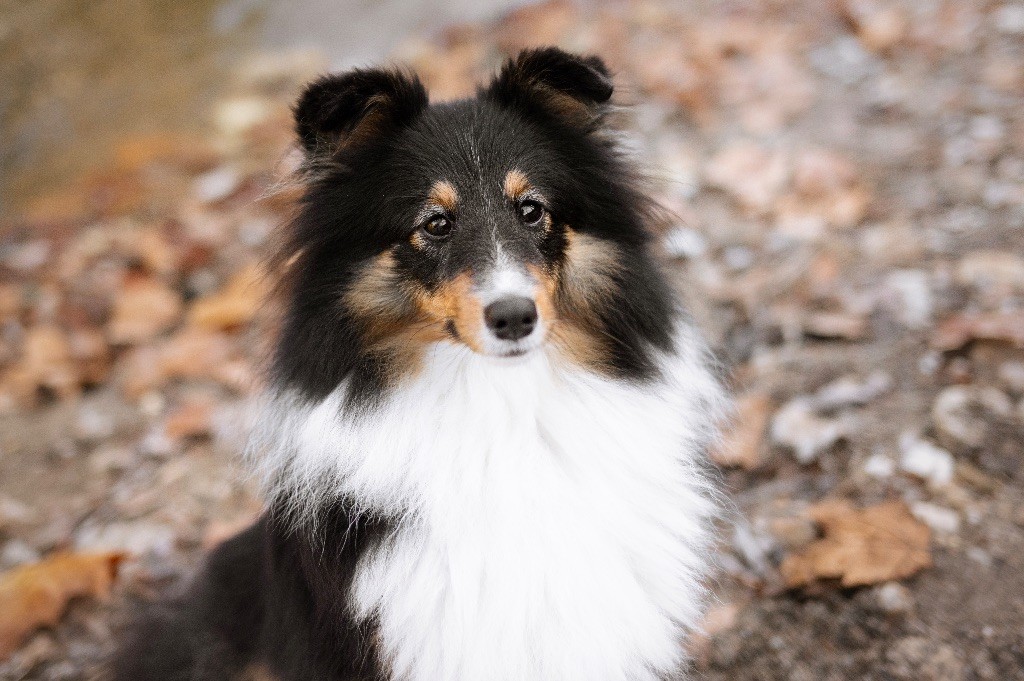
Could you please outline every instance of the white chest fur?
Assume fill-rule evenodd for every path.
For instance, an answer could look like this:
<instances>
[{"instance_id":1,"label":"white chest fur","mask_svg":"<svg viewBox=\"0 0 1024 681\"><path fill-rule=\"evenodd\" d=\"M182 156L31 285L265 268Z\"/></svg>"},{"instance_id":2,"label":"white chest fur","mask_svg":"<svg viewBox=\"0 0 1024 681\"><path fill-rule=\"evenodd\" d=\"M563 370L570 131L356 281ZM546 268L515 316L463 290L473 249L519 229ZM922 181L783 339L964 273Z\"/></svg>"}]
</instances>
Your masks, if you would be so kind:
<instances>
[{"instance_id":1,"label":"white chest fur","mask_svg":"<svg viewBox=\"0 0 1024 681\"><path fill-rule=\"evenodd\" d=\"M311 408L292 409L276 427L286 440L267 461L278 484L296 485L311 492L346 493L366 506L402 517L396 533L379 549L363 557L353 587L353 612L359 618L376 617L395 681L644 681L656 679L679 663L682 635L700 616L713 502L698 463L715 425L720 392L695 346L664 360L666 380L647 386L629 385L556 365L540 351L513 363L481 357L444 343L433 349L422 373L371 415L354 420L339 416L338 394Z\"/></svg>"}]
</instances>

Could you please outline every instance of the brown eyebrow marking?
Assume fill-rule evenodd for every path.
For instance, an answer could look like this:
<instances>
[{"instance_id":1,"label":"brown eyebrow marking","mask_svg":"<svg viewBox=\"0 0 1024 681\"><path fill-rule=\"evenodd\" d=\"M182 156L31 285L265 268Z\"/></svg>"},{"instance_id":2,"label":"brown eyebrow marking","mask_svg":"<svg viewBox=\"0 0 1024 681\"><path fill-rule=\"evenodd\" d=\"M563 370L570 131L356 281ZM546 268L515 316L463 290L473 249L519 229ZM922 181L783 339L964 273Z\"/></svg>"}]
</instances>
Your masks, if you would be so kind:
<instances>
[{"instance_id":1,"label":"brown eyebrow marking","mask_svg":"<svg viewBox=\"0 0 1024 681\"><path fill-rule=\"evenodd\" d=\"M525 174L520 169L512 169L506 175L503 184L503 189L506 196L513 201L518 200L524 194L532 188Z\"/></svg>"},{"instance_id":2,"label":"brown eyebrow marking","mask_svg":"<svg viewBox=\"0 0 1024 681\"><path fill-rule=\"evenodd\" d=\"M432 185L429 194L429 200L433 203L451 213L455 212L459 198L458 192L450 182L443 180L439 180Z\"/></svg>"}]
</instances>

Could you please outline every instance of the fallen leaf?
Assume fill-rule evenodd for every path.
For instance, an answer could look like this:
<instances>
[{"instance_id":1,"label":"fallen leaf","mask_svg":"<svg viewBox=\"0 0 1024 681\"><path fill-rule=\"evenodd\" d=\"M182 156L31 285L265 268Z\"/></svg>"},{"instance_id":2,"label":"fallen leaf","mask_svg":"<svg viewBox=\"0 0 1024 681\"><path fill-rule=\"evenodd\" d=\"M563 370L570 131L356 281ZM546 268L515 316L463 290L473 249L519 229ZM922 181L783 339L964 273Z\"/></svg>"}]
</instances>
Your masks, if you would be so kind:
<instances>
[{"instance_id":1,"label":"fallen leaf","mask_svg":"<svg viewBox=\"0 0 1024 681\"><path fill-rule=\"evenodd\" d=\"M767 395L754 393L738 397L736 401L736 414L733 421L732 429L727 432L720 443L712 450L711 457L714 462L723 467L740 467L747 470L755 469L761 463L762 446L768 422L771 403Z\"/></svg>"},{"instance_id":2,"label":"fallen leaf","mask_svg":"<svg viewBox=\"0 0 1024 681\"><path fill-rule=\"evenodd\" d=\"M155 345L138 348L122 359L120 377L123 388L129 395L138 396L149 390L161 387L168 381L176 379L211 379L235 388L243 387L250 378L247 366L231 336L221 333L214 333L188 327Z\"/></svg>"},{"instance_id":3,"label":"fallen leaf","mask_svg":"<svg viewBox=\"0 0 1024 681\"><path fill-rule=\"evenodd\" d=\"M741 609L740 605L733 603L720 603L708 609L700 626L687 642L687 650L694 659L707 660L711 652L711 646L712 640L715 636L733 629L737 622Z\"/></svg>"},{"instance_id":4,"label":"fallen leaf","mask_svg":"<svg viewBox=\"0 0 1024 681\"><path fill-rule=\"evenodd\" d=\"M788 161L784 154L772 152L754 143L742 141L731 144L713 157L705 169L705 176L708 183L729 193L736 201L749 210L756 213L768 212L783 189L789 175Z\"/></svg>"},{"instance_id":5,"label":"fallen leaf","mask_svg":"<svg viewBox=\"0 0 1024 681\"><path fill-rule=\"evenodd\" d=\"M840 11L844 18L853 25L861 42L868 48L876 52L884 52L898 45L908 34L910 23L906 14L901 8L889 6L885 3L878 0L844 0L838 4Z\"/></svg>"},{"instance_id":6,"label":"fallen leaf","mask_svg":"<svg viewBox=\"0 0 1024 681\"><path fill-rule=\"evenodd\" d=\"M170 328L176 323L181 314L182 304L180 295L156 279L146 278L136 278L128 281L116 299L111 319L107 327L108 338L112 344L135 344L149 340Z\"/></svg>"},{"instance_id":7,"label":"fallen leaf","mask_svg":"<svg viewBox=\"0 0 1024 681\"><path fill-rule=\"evenodd\" d=\"M250 321L255 315L267 294L267 281L258 266L249 266L236 273L222 290L197 300L192 306L189 312L189 320L192 325L207 330L225 330L240 326Z\"/></svg>"},{"instance_id":8,"label":"fallen leaf","mask_svg":"<svg viewBox=\"0 0 1024 681\"><path fill-rule=\"evenodd\" d=\"M114 552L81 554L64 552L56 554L38 563L16 568L0 575L0 660L6 659L37 627L56 625L72 598L87 596L103 598L108 595L124 554Z\"/></svg>"},{"instance_id":9,"label":"fallen leaf","mask_svg":"<svg viewBox=\"0 0 1024 681\"><path fill-rule=\"evenodd\" d=\"M3 390L21 404L31 404L35 401L38 391L41 387L52 391L62 398L76 395L80 388L81 376L74 360L74 350L66 334L56 326L40 325L27 330L24 340L21 359L4 374L2 382Z\"/></svg>"},{"instance_id":10,"label":"fallen leaf","mask_svg":"<svg viewBox=\"0 0 1024 681\"><path fill-rule=\"evenodd\" d=\"M869 327L869 320L864 315L844 312L809 312L803 320L804 331L809 335L822 338L838 338L848 340L860 340L868 337Z\"/></svg>"},{"instance_id":11,"label":"fallen leaf","mask_svg":"<svg viewBox=\"0 0 1024 681\"><path fill-rule=\"evenodd\" d=\"M1008 294L1014 291L1024 291L1024 258L1014 253L990 250L972 252L961 259L956 268L956 277L959 283L982 289L992 289Z\"/></svg>"},{"instance_id":12,"label":"fallen leaf","mask_svg":"<svg viewBox=\"0 0 1024 681\"><path fill-rule=\"evenodd\" d=\"M1018 311L1006 312L966 313L948 318L939 324L932 335L931 344L937 349L946 351L957 350L973 340L986 340L1007 342L1024 349L1024 312Z\"/></svg>"},{"instance_id":13,"label":"fallen leaf","mask_svg":"<svg viewBox=\"0 0 1024 681\"><path fill-rule=\"evenodd\" d=\"M98 384L105 380L109 369L110 359L110 350L105 337L99 329L85 327L72 330L68 338L71 357L76 361L82 384Z\"/></svg>"},{"instance_id":14,"label":"fallen leaf","mask_svg":"<svg viewBox=\"0 0 1024 681\"><path fill-rule=\"evenodd\" d=\"M215 404L211 399L193 399L179 406L168 415L163 426L165 434L172 439L177 440L188 437L200 437L208 435L211 431Z\"/></svg>"},{"instance_id":15,"label":"fallen leaf","mask_svg":"<svg viewBox=\"0 0 1024 681\"><path fill-rule=\"evenodd\" d=\"M903 502L889 502L858 510L847 501L827 501L812 507L808 513L822 529L824 537L809 545L804 551L787 557L779 568L788 587L802 586L819 579L838 579L844 588L902 579L932 565L929 547L931 535L929 528L914 517Z\"/></svg>"},{"instance_id":16,"label":"fallen leaf","mask_svg":"<svg viewBox=\"0 0 1024 681\"><path fill-rule=\"evenodd\" d=\"M139 261L149 271L159 275L170 275L179 270L181 256L180 249L172 243L167 234L168 229L166 225L127 229L118 234L118 249Z\"/></svg>"},{"instance_id":17,"label":"fallen leaf","mask_svg":"<svg viewBox=\"0 0 1024 681\"><path fill-rule=\"evenodd\" d=\"M798 462L805 465L814 461L822 454L842 439L848 437L857 424L852 416L842 414L836 417L827 417L820 414L815 400L810 396L798 396L781 407L775 414L772 420L771 431L772 438L778 443L792 449Z\"/></svg>"},{"instance_id":18,"label":"fallen leaf","mask_svg":"<svg viewBox=\"0 0 1024 681\"><path fill-rule=\"evenodd\" d=\"M831 151L813 149L801 152L793 160L792 190L780 198L776 207L778 228L780 232L796 238L813 239L821 237L828 226L843 228L855 226L863 220L867 213L871 200L871 194L860 181L856 168L851 161Z\"/></svg>"}]
</instances>

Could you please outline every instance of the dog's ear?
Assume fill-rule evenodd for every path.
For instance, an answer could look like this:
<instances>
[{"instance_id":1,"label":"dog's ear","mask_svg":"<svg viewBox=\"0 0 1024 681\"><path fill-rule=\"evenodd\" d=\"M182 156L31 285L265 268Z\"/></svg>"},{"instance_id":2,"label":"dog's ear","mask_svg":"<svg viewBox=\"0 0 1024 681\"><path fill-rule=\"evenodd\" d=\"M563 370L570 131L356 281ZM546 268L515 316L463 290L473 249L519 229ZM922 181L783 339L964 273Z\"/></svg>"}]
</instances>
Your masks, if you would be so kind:
<instances>
[{"instance_id":1,"label":"dog's ear","mask_svg":"<svg viewBox=\"0 0 1024 681\"><path fill-rule=\"evenodd\" d=\"M554 47L527 50L505 63L501 70L484 92L486 96L504 105L529 109L560 118L570 123L588 125L600 119L613 92L613 86L610 72L602 60L595 56L582 56L571 54Z\"/></svg>"},{"instance_id":2,"label":"dog's ear","mask_svg":"<svg viewBox=\"0 0 1024 681\"><path fill-rule=\"evenodd\" d=\"M332 154L342 147L370 140L409 123L417 117L428 104L428 96L418 77L394 70L370 69L357 69L341 74L326 75L310 83L304 90L294 108L294 116L297 135L307 154L313 157Z\"/></svg>"}]
</instances>

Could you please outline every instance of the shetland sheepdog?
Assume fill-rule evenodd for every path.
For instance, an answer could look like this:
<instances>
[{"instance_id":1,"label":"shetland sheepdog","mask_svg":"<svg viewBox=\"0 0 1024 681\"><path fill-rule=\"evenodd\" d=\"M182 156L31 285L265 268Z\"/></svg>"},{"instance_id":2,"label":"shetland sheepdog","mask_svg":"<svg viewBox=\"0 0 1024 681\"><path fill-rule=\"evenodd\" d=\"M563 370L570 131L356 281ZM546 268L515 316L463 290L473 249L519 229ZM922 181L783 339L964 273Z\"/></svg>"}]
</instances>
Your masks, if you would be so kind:
<instances>
[{"instance_id":1,"label":"shetland sheepdog","mask_svg":"<svg viewBox=\"0 0 1024 681\"><path fill-rule=\"evenodd\" d=\"M134 628L112 668L118 681L241 679L399 681L655 681L683 675L685 637L701 620L717 503L704 463L724 399L708 353L656 260L652 226L660 214L614 131L611 76L603 61L548 48L519 53L470 99L433 105L417 76L395 69L363 69L322 77L306 87L294 109L304 195L273 262L283 278L285 308L251 454L266 483L267 511L255 525L216 548L183 596L158 606Z\"/></svg>"}]
</instances>

